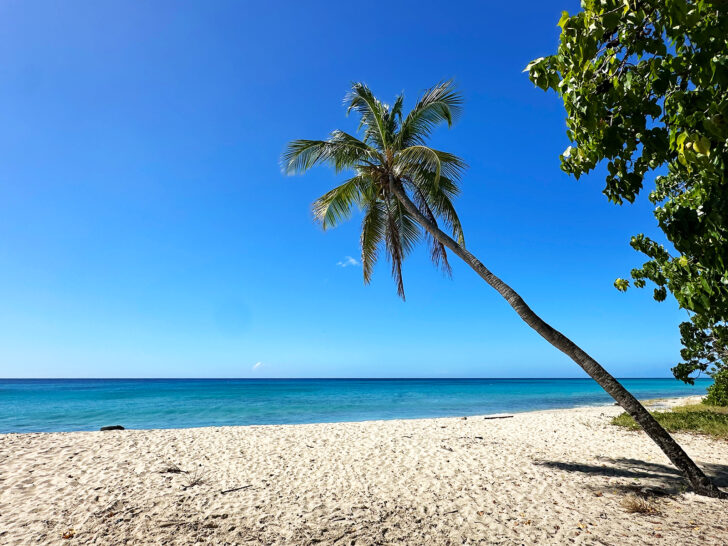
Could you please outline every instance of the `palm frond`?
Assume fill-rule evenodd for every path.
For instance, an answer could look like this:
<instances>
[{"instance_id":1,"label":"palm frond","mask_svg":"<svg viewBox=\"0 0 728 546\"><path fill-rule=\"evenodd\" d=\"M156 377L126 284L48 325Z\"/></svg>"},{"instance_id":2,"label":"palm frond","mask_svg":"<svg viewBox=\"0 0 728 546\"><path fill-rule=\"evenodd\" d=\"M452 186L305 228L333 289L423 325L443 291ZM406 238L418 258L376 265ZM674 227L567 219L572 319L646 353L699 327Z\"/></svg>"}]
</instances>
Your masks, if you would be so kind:
<instances>
[{"instance_id":1,"label":"palm frond","mask_svg":"<svg viewBox=\"0 0 728 546\"><path fill-rule=\"evenodd\" d=\"M353 136L343 131L336 130L332 132L328 141L332 147L332 158L335 168L338 172L345 168L349 168L358 163L374 164L383 160L382 156L374 149L365 143Z\"/></svg>"},{"instance_id":2,"label":"palm frond","mask_svg":"<svg viewBox=\"0 0 728 546\"><path fill-rule=\"evenodd\" d=\"M315 140L306 140L299 139L290 142L282 156L281 163L284 173L289 174L302 173L313 167L317 163L323 160L322 158L326 157L326 152L328 145L327 141Z\"/></svg>"},{"instance_id":3,"label":"palm frond","mask_svg":"<svg viewBox=\"0 0 728 546\"><path fill-rule=\"evenodd\" d=\"M438 154L433 149L423 145L415 145L402 150L399 154L397 160L397 165L400 174L405 175L412 171L423 171L434 174L434 183L437 184L441 173L442 163Z\"/></svg>"},{"instance_id":4,"label":"palm frond","mask_svg":"<svg viewBox=\"0 0 728 546\"><path fill-rule=\"evenodd\" d=\"M450 277L452 276L452 270L447 258L446 250L443 244L426 231L425 234L430 246L431 259L436 267L441 267L444 273ZM428 204L427 199L420 189L415 186L413 194L413 200L416 206L429 221L436 226L438 225L437 218Z\"/></svg>"},{"instance_id":5,"label":"palm frond","mask_svg":"<svg viewBox=\"0 0 728 546\"><path fill-rule=\"evenodd\" d=\"M329 163L337 172L349 168L355 168L360 162L371 162L381 160L376 151L363 142L353 136L341 131L333 131L328 140L295 140L289 143L281 159L283 169L286 174L302 173L319 163Z\"/></svg>"},{"instance_id":6,"label":"palm frond","mask_svg":"<svg viewBox=\"0 0 728 546\"><path fill-rule=\"evenodd\" d=\"M421 145L415 145L404 149L397 156L395 167L398 175L413 178L422 177L429 178L434 185L438 185L440 177L444 176L451 180L458 180L467 166L463 160L452 154Z\"/></svg>"},{"instance_id":7,"label":"palm frond","mask_svg":"<svg viewBox=\"0 0 728 546\"><path fill-rule=\"evenodd\" d=\"M437 187L432 182L433 175L429 173L429 180L424 176L414 180L410 179L405 179L414 192L420 192L433 212L437 217L441 218L459 244L464 247L465 243L463 229L459 218L452 201L459 193L459 189L458 185L447 177L441 176Z\"/></svg>"},{"instance_id":8,"label":"palm frond","mask_svg":"<svg viewBox=\"0 0 728 546\"><path fill-rule=\"evenodd\" d=\"M385 106L385 126L387 142L391 143L396 140L402 116L402 112L404 97L401 93L397 97L394 104L391 109Z\"/></svg>"},{"instance_id":9,"label":"palm frond","mask_svg":"<svg viewBox=\"0 0 728 546\"><path fill-rule=\"evenodd\" d=\"M397 147L401 149L418 144L424 144L436 126L446 122L449 127L460 115L463 101L461 96L456 90L453 80L446 80L427 90L417 102L415 106L403 121L397 139Z\"/></svg>"},{"instance_id":10,"label":"palm frond","mask_svg":"<svg viewBox=\"0 0 728 546\"><path fill-rule=\"evenodd\" d=\"M400 93L396 98L393 106L391 110L391 115L396 118L397 122L401 122L402 118L402 114L404 99L404 94Z\"/></svg>"},{"instance_id":11,"label":"palm frond","mask_svg":"<svg viewBox=\"0 0 728 546\"><path fill-rule=\"evenodd\" d=\"M391 197L386 197L386 223L385 240L392 267L392 274L397 285L398 293L405 300L402 272L402 263L420 239L421 233L421 227L399 201Z\"/></svg>"},{"instance_id":12,"label":"palm frond","mask_svg":"<svg viewBox=\"0 0 728 546\"><path fill-rule=\"evenodd\" d=\"M388 203L386 210L385 242L392 268L392 275L395 281L398 295L404 300L406 299L404 289L402 273L402 263L404 259L404 252L402 246L402 238L399 229L399 224L393 207Z\"/></svg>"},{"instance_id":13,"label":"palm frond","mask_svg":"<svg viewBox=\"0 0 728 546\"><path fill-rule=\"evenodd\" d=\"M385 234L385 226L386 212L382 202L374 195L370 195L364 205L364 217L362 221L362 227L360 239L362 264L363 275L365 284L370 283L374 267L377 261L380 244L384 238Z\"/></svg>"},{"instance_id":14,"label":"palm frond","mask_svg":"<svg viewBox=\"0 0 728 546\"><path fill-rule=\"evenodd\" d=\"M357 175L315 200L312 206L312 209L315 219L320 222L324 230L337 225L349 219L352 213L353 206L361 203L361 189L367 184L368 178Z\"/></svg>"},{"instance_id":15,"label":"palm frond","mask_svg":"<svg viewBox=\"0 0 728 546\"><path fill-rule=\"evenodd\" d=\"M365 142L371 141L382 151L387 145L385 121L383 114L385 109L381 102L376 98L368 87L362 83L354 83L351 90L345 97L344 102L348 105L347 114L351 113L352 110L357 112L360 117L360 123L359 128L366 127L365 134Z\"/></svg>"},{"instance_id":16,"label":"palm frond","mask_svg":"<svg viewBox=\"0 0 728 546\"><path fill-rule=\"evenodd\" d=\"M409 212L405 209L404 205L397 200L393 200L399 223L399 229L402 242L403 256L406 257L414 248L421 238L422 229L420 225Z\"/></svg>"}]
</instances>

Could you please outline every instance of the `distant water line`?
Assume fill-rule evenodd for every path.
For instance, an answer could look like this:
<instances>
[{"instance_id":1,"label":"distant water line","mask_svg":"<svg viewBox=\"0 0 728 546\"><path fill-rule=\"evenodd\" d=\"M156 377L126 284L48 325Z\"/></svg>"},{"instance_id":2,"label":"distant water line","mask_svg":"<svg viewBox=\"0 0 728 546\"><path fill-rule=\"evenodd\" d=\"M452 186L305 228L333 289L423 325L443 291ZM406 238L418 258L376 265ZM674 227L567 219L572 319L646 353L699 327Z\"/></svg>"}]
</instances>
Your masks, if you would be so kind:
<instances>
[{"instance_id":1,"label":"distant water line","mask_svg":"<svg viewBox=\"0 0 728 546\"><path fill-rule=\"evenodd\" d=\"M98 430L100 426L119 424L134 429L179 428L213 426L310 423L463 416L576 407L611 403L612 399L591 379L0 379L0 433ZM639 399L703 395L711 380L699 379L693 387L671 379L625 379L621 382Z\"/></svg>"}]
</instances>

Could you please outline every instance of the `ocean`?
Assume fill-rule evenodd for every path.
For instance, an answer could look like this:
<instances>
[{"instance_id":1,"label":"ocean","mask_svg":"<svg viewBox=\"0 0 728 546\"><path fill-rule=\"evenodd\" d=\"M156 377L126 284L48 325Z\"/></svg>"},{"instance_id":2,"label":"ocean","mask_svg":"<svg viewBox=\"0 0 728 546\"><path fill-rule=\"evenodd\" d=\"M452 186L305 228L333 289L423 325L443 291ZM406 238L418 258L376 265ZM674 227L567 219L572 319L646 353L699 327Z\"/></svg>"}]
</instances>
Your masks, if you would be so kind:
<instances>
[{"instance_id":1,"label":"ocean","mask_svg":"<svg viewBox=\"0 0 728 546\"><path fill-rule=\"evenodd\" d=\"M0 379L0 433L43 432L97 430L102 426L118 424L133 429L178 428L211 426L310 423L462 416L563 408L611 403L612 399L591 379ZM686 396L704 394L711 379L696 380L695 386L686 385L674 379L623 379L624 386L640 399Z\"/></svg>"}]
</instances>

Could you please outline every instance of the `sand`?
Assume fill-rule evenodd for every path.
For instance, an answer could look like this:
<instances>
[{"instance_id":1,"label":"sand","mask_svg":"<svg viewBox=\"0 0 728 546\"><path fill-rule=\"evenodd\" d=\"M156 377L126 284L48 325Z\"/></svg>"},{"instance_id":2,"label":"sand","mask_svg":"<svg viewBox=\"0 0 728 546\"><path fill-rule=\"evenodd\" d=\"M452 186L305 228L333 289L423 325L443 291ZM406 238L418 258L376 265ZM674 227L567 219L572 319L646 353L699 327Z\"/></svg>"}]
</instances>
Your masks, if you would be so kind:
<instances>
[{"instance_id":1,"label":"sand","mask_svg":"<svg viewBox=\"0 0 728 546\"><path fill-rule=\"evenodd\" d=\"M728 544L727 503L691 494L668 460L645 435L609 425L610 418L621 411L614 406L520 413L509 419L459 418L379 421L355 423L0 435L0 544L402 544ZM728 485L728 442L687 434L676 435L688 453L723 485ZM632 494L649 494L655 514L629 514L620 503Z\"/></svg>"}]
</instances>

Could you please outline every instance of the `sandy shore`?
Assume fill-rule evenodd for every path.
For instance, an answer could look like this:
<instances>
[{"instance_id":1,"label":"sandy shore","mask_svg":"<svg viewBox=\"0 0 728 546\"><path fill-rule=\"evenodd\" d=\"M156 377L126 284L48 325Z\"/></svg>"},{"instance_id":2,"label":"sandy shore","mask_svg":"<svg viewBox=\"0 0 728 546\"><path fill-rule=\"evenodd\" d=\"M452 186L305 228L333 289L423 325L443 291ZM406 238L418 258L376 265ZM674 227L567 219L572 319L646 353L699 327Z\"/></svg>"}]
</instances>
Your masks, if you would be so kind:
<instances>
[{"instance_id":1,"label":"sandy shore","mask_svg":"<svg viewBox=\"0 0 728 546\"><path fill-rule=\"evenodd\" d=\"M304 425L231 427L169 430L0 435L0 543L5 544L419 544L728 544L727 503L686 493L684 484L666 458L645 435L609 425L610 418L621 411L615 406L521 413L509 419L457 418ZM701 466L728 486L728 442L680 433L678 440ZM663 495L651 501L660 514L627 514L621 499L646 487Z\"/></svg>"}]
</instances>

